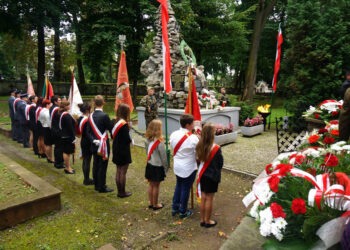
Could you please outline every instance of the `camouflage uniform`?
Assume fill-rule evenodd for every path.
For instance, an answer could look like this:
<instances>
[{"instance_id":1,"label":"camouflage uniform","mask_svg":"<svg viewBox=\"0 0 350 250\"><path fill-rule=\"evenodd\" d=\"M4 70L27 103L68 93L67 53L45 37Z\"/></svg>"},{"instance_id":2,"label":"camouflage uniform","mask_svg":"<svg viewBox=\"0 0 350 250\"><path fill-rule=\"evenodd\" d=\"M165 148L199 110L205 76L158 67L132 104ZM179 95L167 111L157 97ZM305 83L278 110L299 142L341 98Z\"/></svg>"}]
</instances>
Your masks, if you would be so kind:
<instances>
[{"instance_id":1,"label":"camouflage uniform","mask_svg":"<svg viewBox=\"0 0 350 250\"><path fill-rule=\"evenodd\" d=\"M148 125L152 120L157 118L158 116L158 107L156 98L154 96L146 95L141 100L140 105L146 108L145 113L146 127L147 129ZM150 112L148 112L148 108L150 108Z\"/></svg>"},{"instance_id":2,"label":"camouflage uniform","mask_svg":"<svg viewBox=\"0 0 350 250\"><path fill-rule=\"evenodd\" d=\"M228 106L229 105L228 96L227 98L226 94L224 94L220 93L218 96L218 102L219 100L221 107L223 103L223 101L226 101L226 105L224 106Z\"/></svg>"}]
</instances>

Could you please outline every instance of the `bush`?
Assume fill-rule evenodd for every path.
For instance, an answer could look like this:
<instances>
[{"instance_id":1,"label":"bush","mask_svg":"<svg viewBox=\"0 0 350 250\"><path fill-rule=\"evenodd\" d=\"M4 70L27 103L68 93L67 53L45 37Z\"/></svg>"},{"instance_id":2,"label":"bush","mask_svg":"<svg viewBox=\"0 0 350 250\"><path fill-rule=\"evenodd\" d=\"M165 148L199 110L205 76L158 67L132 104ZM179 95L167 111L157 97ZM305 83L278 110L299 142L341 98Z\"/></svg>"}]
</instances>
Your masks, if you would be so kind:
<instances>
[{"instance_id":1,"label":"bush","mask_svg":"<svg viewBox=\"0 0 350 250\"><path fill-rule=\"evenodd\" d=\"M241 109L239 113L239 125L242 126L247 118L255 116L254 115L254 106L252 105L248 105L246 102L238 101L238 96L236 95L229 95L229 98L230 106L240 107Z\"/></svg>"}]
</instances>

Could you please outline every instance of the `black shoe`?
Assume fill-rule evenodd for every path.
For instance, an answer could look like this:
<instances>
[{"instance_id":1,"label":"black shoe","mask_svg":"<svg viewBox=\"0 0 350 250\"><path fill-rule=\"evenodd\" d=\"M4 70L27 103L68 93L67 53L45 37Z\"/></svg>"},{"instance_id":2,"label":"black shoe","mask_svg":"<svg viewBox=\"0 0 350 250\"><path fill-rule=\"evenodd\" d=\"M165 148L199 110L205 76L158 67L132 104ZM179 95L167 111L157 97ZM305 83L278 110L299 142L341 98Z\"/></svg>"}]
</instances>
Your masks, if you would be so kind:
<instances>
[{"instance_id":1,"label":"black shoe","mask_svg":"<svg viewBox=\"0 0 350 250\"><path fill-rule=\"evenodd\" d=\"M47 162L50 163L55 163L55 162L50 160L50 159L47 158Z\"/></svg>"},{"instance_id":2,"label":"black shoe","mask_svg":"<svg viewBox=\"0 0 350 250\"><path fill-rule=\"evenodd\" d=\"M22 146L25 148L31 148L29 147L31 146L27 145Z\"/></svg>"},{"instance_id":3,"label":"black shoe","mask_svg":"<svg viewBox=\"0 0 350 250\"><path fill-rule=\"evenodd\" d=\"M23 144L23 141L17 141L18 143Z\"/></svg>"},{"instance_id":4,"label":"black shoe","mask_svg":"<svg viewBox=\"0 0 350 250\"><path fill-rule=\"evenodd\" d=\"M115 190L107 187L98 191L100 192L98 193L105 193L112 192Z\"/></svg>"},{"instance_id":5,"label":"black shoe","mask_svg":"<svg viewBox=\"0 0 350 250\"><path fill-rule=\"evenodd\" d=\"M193 215L193 211L189 210L188 210L184 213L180 213L180 218L183 219L187 218Z\"/></svg>"},{"instance_id":6,"label":"black shoe","mask_svg":"<svg viewBox=\"0 0 350 250\"><path fill-rule=\"evenodd\" d=\"M207 228L214 227L217 225L217 221L214 220L214 224L209 224L205 223L205 227Z\"/></svg>"},{"instance_id":7,"label":"black shoe","mask_svg":"<svg viewBox=\"0 0 350 250\"><path fill-rule=\"evenodd\" d=\"M206 223L204 222L200 222L200 226L203 227L205 227Z\"/></svg>"},{"instance_id":8,"label":"black shoe","mask_svg":"<svg viewBox=\"0 0 350 250\"><path fill-rule=\"evenodd\" d=\"M39 154L39 158L47 158L46 154Z\"/></svg>"},{"instance_id":9,"label":"black shoe","mask_svg":"<svg viewBox=\"0 0 350 250\"><path fill-rule=\"evenodd\" d=\"M153 210L157 211L155 210L159 210L163 208L164 208L164 204L162 203L161 202L161 207L153 207Z\"/></svg>"},{"instance_id":10,"label":"black shoe","mask_svg":"<svg viewBox=\"0 0 350 250\"><path fill-rule=\"evenodd\" d=\"M172 210L172 216L176 216L179 212L178 210Z\"/></svg>"},{"instance_id":11,"label":"black shoe","mask_svg":"<svg viewBox=\"0 0 350 250\"><path fill-rule=\"evenodd\" d=\"M67 171L69 170L64 169L65 174L75 174L75 170L72 170L72 172Z\"/></svg>"},{"instance_id":12,"label":"black shoe","mask_svg":"<svg viewBox=\"0 0 350 250\"><path fill-rule=\"evenodd\" d=\"M126 192L123 194L117 194L117 197L122 198L126 198L132 195L132 193L130 192Z\"/></svg>"},{"instance_id":13,"label":"black shoe","mask_svg":"<svg viewBox=\"0 0 350 250\"><path fill-rule=\"evenodd\" d=\"M149 209L153 209L153 206L151 205L148 206Z\"/></svg>"},{"instance_id":14,"label":"black shoe","mask_svg":"<svg viewBox=\"0 0 350 250\"><path fill-rule=\"evenodd\" d=\"M86 180L84 180L83 184L86 185L94 185L94 180L90 179Z\"/></svg>"},{"instance_id":15,"label":"black shoe","mask_svg":"<svg viewBox=\"0 0 350 250\"><path fill-rule=\"evenodd\" d=\"M62 164L54 164L54 167L58 169L62 169L66 167Z\"/></svg>"}]
</instances>

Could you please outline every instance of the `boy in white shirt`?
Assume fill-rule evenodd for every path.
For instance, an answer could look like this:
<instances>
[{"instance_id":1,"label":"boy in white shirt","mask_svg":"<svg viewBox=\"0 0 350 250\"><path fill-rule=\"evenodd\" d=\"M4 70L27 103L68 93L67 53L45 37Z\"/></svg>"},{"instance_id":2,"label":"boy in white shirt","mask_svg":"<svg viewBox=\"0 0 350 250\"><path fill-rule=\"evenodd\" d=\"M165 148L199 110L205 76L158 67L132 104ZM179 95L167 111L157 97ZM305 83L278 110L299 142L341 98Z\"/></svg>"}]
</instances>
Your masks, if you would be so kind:
<instances>
[{"instance_id":1,"label":"boy in white shirt","mask_svg":"<svg viewBox=\"0 0 350 250\"><path fill-rule=\"evenodd\" d=\"M176 185L173 199L172 212L173 217L178 213L180 213L180 218L186 218L192 215L193 211L187 209L187 206L191 187L195 179L197 170L197 166L195 150L197 144L199 140L197 136L191 133L193 129L194 125L194 119L192 115L188 114L183 114L180 119L181 128L178 130L173 132L170 137L170 145L174 151L173 155L174 163L174 172L176 176Z\"/></svg>"}]
</instances>

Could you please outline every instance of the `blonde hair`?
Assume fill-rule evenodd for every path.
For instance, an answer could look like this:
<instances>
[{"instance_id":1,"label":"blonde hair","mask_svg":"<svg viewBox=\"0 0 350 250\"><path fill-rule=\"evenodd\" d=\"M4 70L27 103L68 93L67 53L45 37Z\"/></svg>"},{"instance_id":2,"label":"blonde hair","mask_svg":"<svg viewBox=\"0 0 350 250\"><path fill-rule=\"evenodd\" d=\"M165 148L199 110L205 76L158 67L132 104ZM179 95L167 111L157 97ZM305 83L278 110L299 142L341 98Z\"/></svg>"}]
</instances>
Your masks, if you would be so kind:
<instances>
[{"instance_id":1,"label":"blonde hair","mask_svg":"<svg viewBox=\"0 0 350 250\"><path fill-rule=\"evenodd\" d=\"M162 121L160 120L152 120L149 124L145 135L146 139L150 140L148 141L152 141L156 139L163 141L162 132Z\"/></svg>"},{"instance_id":2,"label":"blonde hair","mask_svg":"<svg viewBox=\"0 0 350 250\"><path fill-rule=\"evenodd\" d=\"M212 146L214 143L215 134L216 130L215 126L211 123L207 123L203 128L200 139L196 147L196 156L198 160L202 162L206 162L209 159Z\"/></svg>"}]
</instances>

